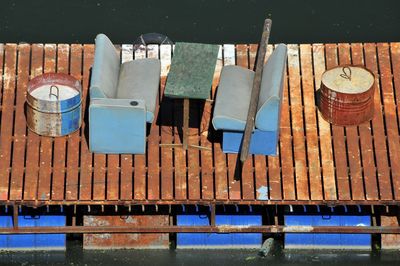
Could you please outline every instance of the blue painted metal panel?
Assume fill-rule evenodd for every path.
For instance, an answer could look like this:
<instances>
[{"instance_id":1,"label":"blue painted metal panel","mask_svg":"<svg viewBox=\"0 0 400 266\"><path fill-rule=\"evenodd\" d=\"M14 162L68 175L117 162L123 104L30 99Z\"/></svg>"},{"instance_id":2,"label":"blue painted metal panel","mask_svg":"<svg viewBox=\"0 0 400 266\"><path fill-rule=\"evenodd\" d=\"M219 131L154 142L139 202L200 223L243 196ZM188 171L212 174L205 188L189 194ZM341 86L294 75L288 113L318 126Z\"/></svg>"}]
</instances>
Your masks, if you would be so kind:
<instances>
[{"instance_id":1,"label":"blue painted metal panel","mask_svg":"<svg viewBox=\"0 0 400 266\"><path fill-rule=\"evenodd\" d=\"M70 111L61 113L61 135L67 135L79 129L81 124L81 106L80 106L75 109L71 110Z\"/></svg>"},{"instance_id":2,"label":"blue painted metal panel","mask_svg":"<svg viewBox=\"0 0 400 266\"><path fill-rule=\"evenodd\" d=\"M66 234L22 234L20 235L0 235L0 250L16 250L39 249L66 249ZM65 226L66 222L66 217L63 215L49 215L33 216L29 216L19 215L19 227L29 227L52 226ZM12 227L13 225L12 216L8 215L0 215L0 227Z\"/></svg>"},{"instance_id":3,"label":"blue painted metal panel","mask_svg":"<svg viewBox=\"0 0 400 266\"><path fill-rule=\"evenodd\" d=\"M263 131L256 129L253 133L251 138L249 154L273 155L277 155L278 131ZM243 137L243 132L223 131L223 142L222 144L224 153L238 153L240 149Z\"/></svg>"},{"instance_id":4,"label":"blue painted metal panel","mask_svg":"<svg viewBox=\"0 0 400 266\"><path fill-rule=\"evenodd\" d=\"M285 248L311 249L316 248L353 249L371 249L371 234L289 234L291 233L285 235ZM290 226L371 226L370 215L345 215L329 214L325 215L319 214L318 215L312 214L288 214L284 216L285 225Z\"/></svg>"},{"instance_id":5,"label":"blue painted metal panel","mask_svg":"<svg viewBox=\"0 0 400 266\"><path fill-rule=\"evenodd\" d=\"M262 242L262 234L256 233L210 233L177 233L177 248L257 248L261 246ZM222 215L216 214L216 225L232 225L241 226L262 225L262 215L243 215L239 214L233 215ZM205 226L210 224L209 217L204 214L184 214L180 215L177 215L177 225L184 226Z\"/></svg>"}]
</instances>

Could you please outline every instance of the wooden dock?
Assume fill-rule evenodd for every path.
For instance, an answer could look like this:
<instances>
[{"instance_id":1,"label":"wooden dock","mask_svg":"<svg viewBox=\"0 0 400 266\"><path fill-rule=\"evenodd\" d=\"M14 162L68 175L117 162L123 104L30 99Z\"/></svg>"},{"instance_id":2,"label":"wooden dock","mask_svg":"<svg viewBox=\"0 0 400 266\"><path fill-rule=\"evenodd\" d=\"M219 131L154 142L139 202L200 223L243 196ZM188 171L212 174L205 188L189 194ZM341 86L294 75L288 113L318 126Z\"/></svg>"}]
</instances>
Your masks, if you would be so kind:
<instances>
[{"instance_id":1,"label":"wooden dock","mask_svg":"<svg viewBox=\"0 0 400 266\"><path fill-rule=\"evenodd\" d=\"M156 113L158 117L149 130L147 155L111 155L91 154L88 149L88 127L87 123L88 89L94 54L94 44L0 44L0 85L1 115L0 138L0 205L67 205L192 204L208 204L212 203L258 205L262 204L347 205L357 204L372 205L398 205L400 201L400 143L399 139L400 107L400 75L400 43L342 43L338 44L315 44L289 45L287 71L282 109L279 153L277 157L254 156L245 162L241 181L235 181L235 170L237 155L221 153L221 133L214 131L210 123L212 103L217 87L222 66L236 64L253 69L257 49L257 45L221 45L210 101L193 103L190 112L191 118L189 144L211 147L212 151L191 149L187 151L160 147L160 143L181 143L182 103L162 97L172 54L172 47L153 45L134 51L132 45L119 46L122 62L145 57L160 58L162 63L162 79L160 89L160 106ZM40 137L26 128L24 109L27 83L30 78L49 72L69 73L82 82L84 119L81 130L66 137L56 138ZM326 68L348 63L364 65L376 74L375 115L371 122L355 127L332 126L323 120L315 105L315 96L320 84L321 75ZM268 55L274 47L269 46Z\"/></svg>"}]
</instances>

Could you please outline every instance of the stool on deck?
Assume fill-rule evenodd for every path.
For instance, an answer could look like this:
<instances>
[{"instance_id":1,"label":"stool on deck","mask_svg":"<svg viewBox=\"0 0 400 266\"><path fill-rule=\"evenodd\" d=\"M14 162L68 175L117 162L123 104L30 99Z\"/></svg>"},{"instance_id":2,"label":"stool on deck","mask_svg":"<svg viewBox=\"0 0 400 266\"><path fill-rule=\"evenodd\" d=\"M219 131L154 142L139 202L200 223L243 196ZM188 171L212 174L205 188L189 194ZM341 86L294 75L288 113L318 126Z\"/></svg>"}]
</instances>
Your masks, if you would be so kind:
<instances>
[{"instance_id":1,"label":"stool on deck","mask_svg":"<svg viewBox=\"0 0 400 266\"><path fill-rule=\"evenodd\" d=\"M159 59L143 59L126 62L121 65L119 56L114 46L108 38L103 34L99 34L96 38L96 44L94 62L92 70L90 92L89 121L89 143L91 151L97 153L113 153L118 154L122 153L139 154L144 154L146 147L146 123L152 123L157 102L161 69L161 64Z\"/></svg>"},{"instance_id":2,"label":"stool on deck","mask_svg":"<svg viewBox=\"0 0 400 266\"><path fill-rule=\"evenodd\" d=\"M249 107L254 76L254 71L244 68L236 66L227 66L222 69L215 103L215 107L212 122L215 129L223 131L223 153L238 153L240 150L246 123ZM253 131L250 144L250 154L276 155L276 152L279 133L280 111L287 54L287 49L285 44L279 44L270 57L264 67L262 77L260 95L258 100L257 111L255 118L255 128Z\"/></svg>"}]
</instances>

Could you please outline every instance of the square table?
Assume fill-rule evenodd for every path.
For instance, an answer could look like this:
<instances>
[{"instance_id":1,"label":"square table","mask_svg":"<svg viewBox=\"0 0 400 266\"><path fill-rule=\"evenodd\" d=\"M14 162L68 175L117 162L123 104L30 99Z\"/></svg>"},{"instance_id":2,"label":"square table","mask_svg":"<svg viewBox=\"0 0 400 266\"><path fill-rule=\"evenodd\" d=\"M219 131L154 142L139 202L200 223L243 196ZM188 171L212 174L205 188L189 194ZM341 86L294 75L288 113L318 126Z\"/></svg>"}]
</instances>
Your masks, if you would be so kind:
<instances>
[{"instance_id":1,"label":"square table","mask_svg":"<svg viewBox=\"0 0 400 266\"><path fill-rule=\"evenodd\" d=\"M193 145L188 145L189 117L189 99L203 99L205 100L209 98L218 55L219 47L218 45L194 43L177 42L175 46L170 69L164 94L166 97L182 99L184 104L183 113L183 137L182 144L160 144L163 146L182 146L186 151L188 147L205 148Z\"/></svg>"}]
</instances>

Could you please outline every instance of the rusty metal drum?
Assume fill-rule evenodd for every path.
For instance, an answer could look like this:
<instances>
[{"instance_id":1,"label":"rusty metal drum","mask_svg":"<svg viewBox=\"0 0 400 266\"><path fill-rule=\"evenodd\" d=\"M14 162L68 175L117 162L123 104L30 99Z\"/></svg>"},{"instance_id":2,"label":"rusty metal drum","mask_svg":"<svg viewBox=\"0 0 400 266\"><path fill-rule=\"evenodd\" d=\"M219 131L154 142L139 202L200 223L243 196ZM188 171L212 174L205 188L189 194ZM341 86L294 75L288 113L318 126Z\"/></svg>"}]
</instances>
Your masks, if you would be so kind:
<instances>
[{"instance_id":1,"label":"rusty metal drum","mask_svg":"<svg viewBox=\"0 0 400 266\"><path fill-rule=\"evenodd\" d=\"M80 82L71 76L66 74L56 73L48 73L34 78L28 83L27 94L27 102L26 115L28 128L39 135L56 137L67 135L79 129L81 125L81 96L82 90Z\"/></svg>"},{"instance_id":2,"label":"rusty metal drum","mask_svg":"<svg viewBox=\"0 0 400 266\"><path fill-rule=\"evenodd\" d=\"M375 80L374 75L372 72L361 66L340 66L328 70L323 73L321 80L320 98L318 104L323 118L334 125L347 126L358 125L372 119L374 112L374 84Z\"/></svg>"}]
</instances>

